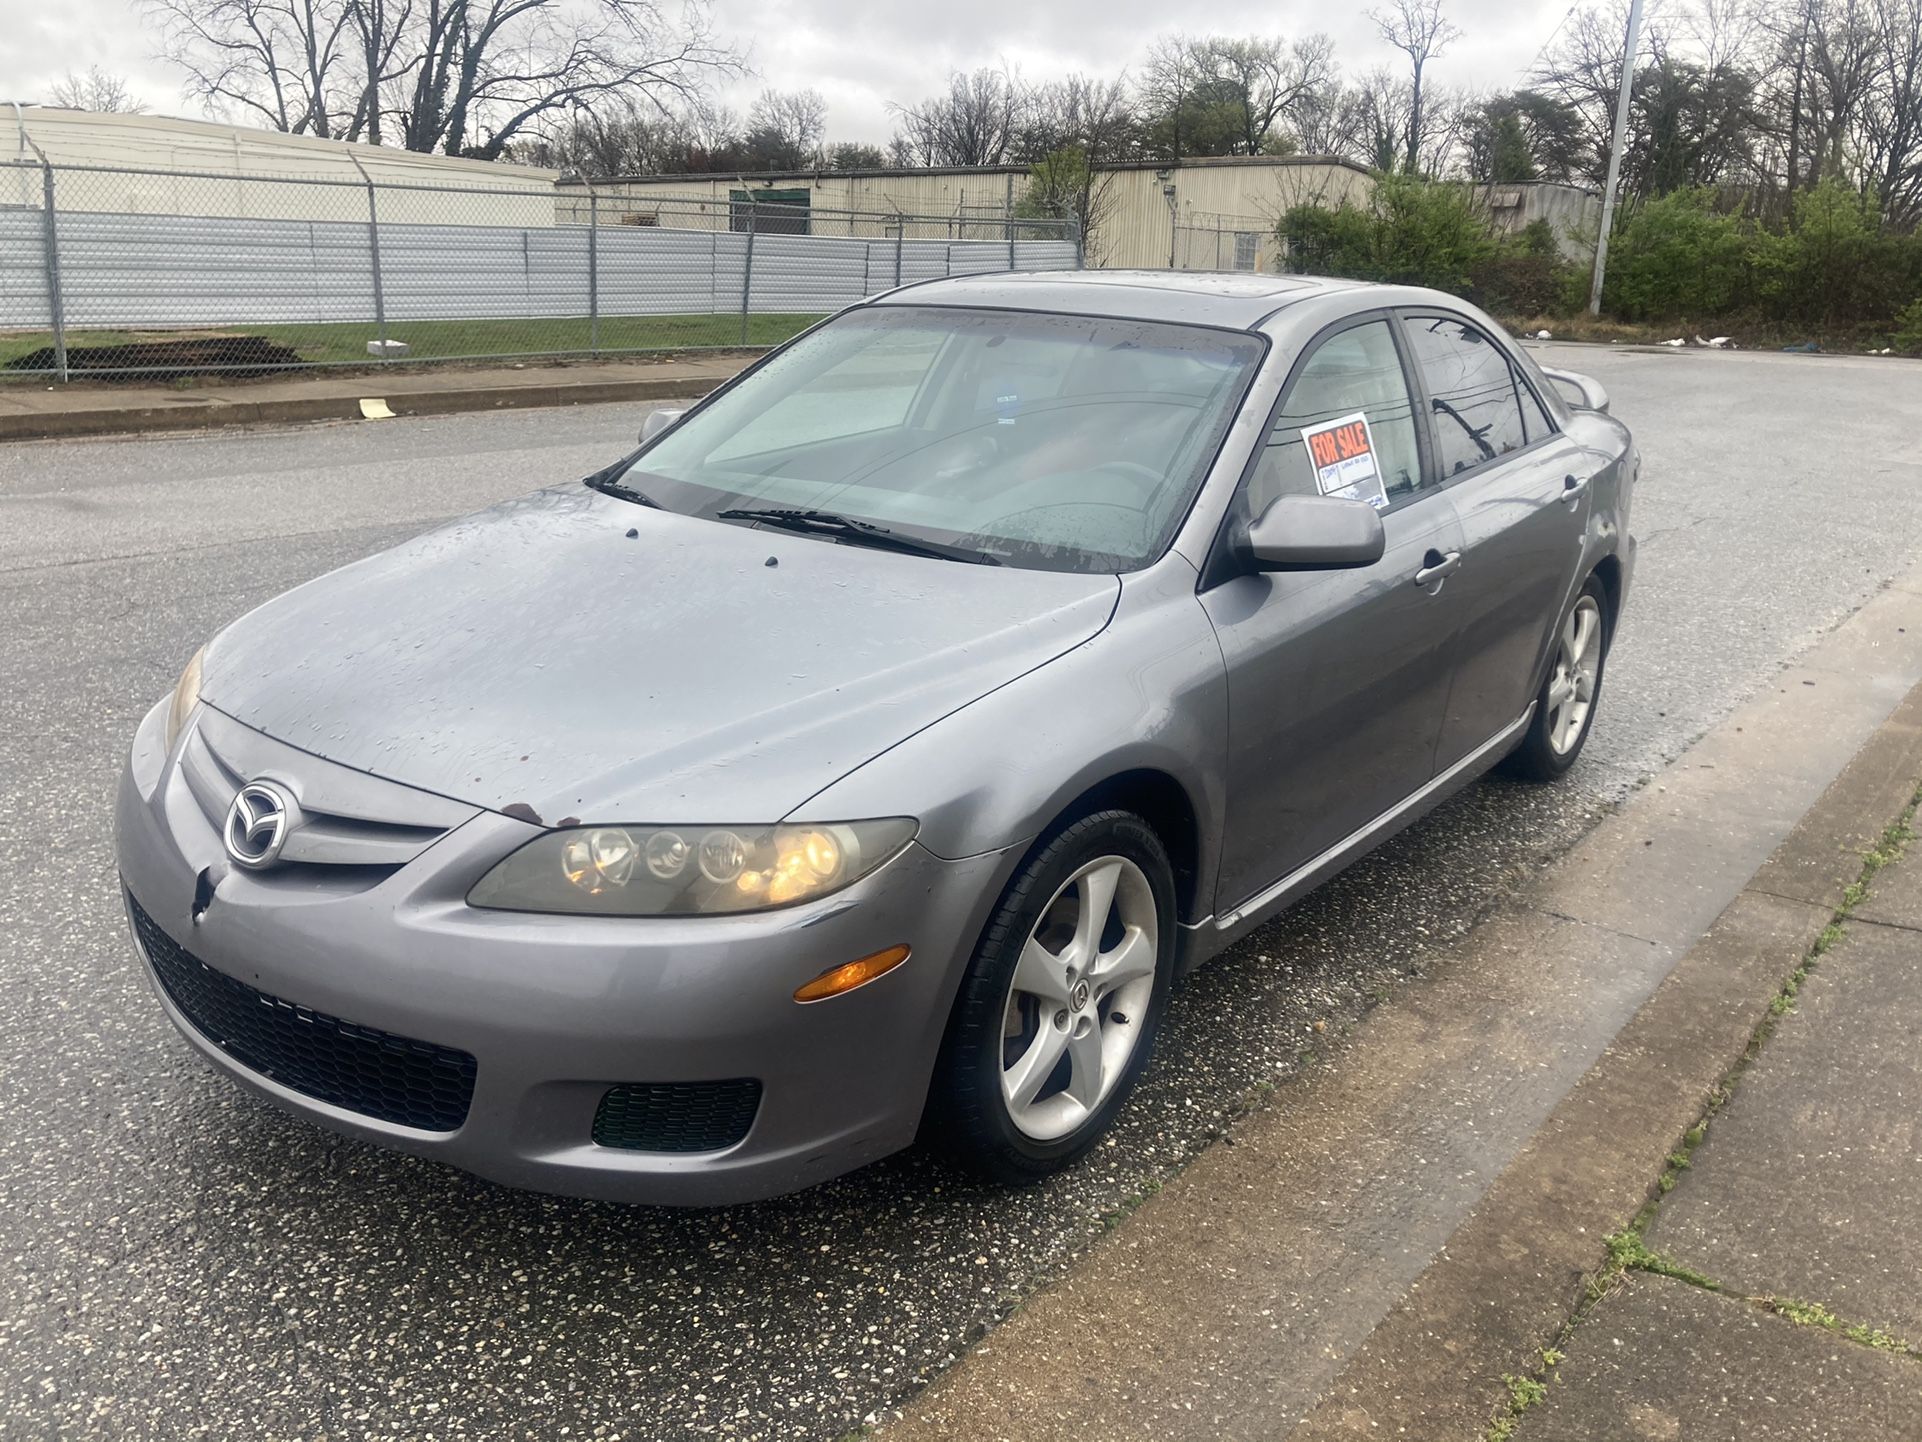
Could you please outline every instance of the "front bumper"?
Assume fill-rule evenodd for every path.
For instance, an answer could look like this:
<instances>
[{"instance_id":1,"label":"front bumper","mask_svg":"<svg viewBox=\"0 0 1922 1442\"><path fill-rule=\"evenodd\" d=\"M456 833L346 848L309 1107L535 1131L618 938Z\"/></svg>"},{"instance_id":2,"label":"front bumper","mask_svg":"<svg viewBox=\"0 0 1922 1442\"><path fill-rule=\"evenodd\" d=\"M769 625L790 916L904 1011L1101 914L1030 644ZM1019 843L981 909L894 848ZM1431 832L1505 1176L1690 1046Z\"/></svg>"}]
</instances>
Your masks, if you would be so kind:
<instances>
[{"instance_id":1,"label":"front bumper","mask_svg":"<svg viewBox=\"0 0 1922 1442\"><path fill-rule=\"evenodd\" d=\"M511 1186L618 1201L706 1205L746 1201L807 1187L904 1147L914 1138L955 988L1012 860L1006 852L948 862L914 844L872 876L821 902L759 915L645 919L543 917L476 910L463 901L474 880L537 828L491 812L478 813L397 870L379 875L301 865L254 873L229 866L214 828L163 744L164 703L143 721L117 795L116 844L124 887L153 927L207 968L289 1007L472 1055L474 1088L463 1120L446 1132L398 1124L321 1100L248 1067L195 1027L161 984L145 947L142 961L168 1015L203 1055L260 1095L334 1129L445 1162ZM612 1087L747 1079L762 1086L752 1123L739 1143L711 1152L659 1152L598 1145L592 1138L597 1108ZM795 1004L793 990L825 969L906 941L911 960L866 986L821 1003ZM297 784L301 767L328 765L286 747L278 775Z\"/></svg>"}]
</instances>

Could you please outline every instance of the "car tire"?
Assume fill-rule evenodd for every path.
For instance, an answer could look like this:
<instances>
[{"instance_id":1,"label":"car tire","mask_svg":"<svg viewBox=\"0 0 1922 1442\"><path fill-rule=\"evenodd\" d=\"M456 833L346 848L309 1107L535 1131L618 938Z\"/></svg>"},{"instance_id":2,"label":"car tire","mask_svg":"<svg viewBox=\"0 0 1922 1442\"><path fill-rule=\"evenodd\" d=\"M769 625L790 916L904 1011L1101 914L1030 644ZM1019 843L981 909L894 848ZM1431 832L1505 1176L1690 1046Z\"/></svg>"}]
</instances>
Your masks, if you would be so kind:
<instances>
[{"instance_id":1,"label":"car tire","mask_svg":"<svg viewBox=\"0 0 1922 1442\"><path fill-rule=\"evenodd\" d=\"M938 1061L924 1136L973 1172L1004 1185L1030 1183L1064 1167L1098 1141L1146 1066L1172 982L1177 917L1172 870L1165 848L1151 826L1129 811L1107 810L1079 819L1046 839L1009 880L962 980ZM1098 933L1081 925L1081 913L1107 896Z\"/></svg>"},{"instance_id":2,"label":"car tire","mask_svg":"<svg viewBox=\"0 0 1922 1442\"><path fill-rule=\"evenodd\" d=\"M1537 695L1533 717L1522 742L1506 760L1504 770L1520 779L1542 782L1557 780L1571 768L1583 749L1598 706L1612 632L1608 596L1599 578L1591 575L1558 624L1548 671Z\"/></svg>"}]
</instances>

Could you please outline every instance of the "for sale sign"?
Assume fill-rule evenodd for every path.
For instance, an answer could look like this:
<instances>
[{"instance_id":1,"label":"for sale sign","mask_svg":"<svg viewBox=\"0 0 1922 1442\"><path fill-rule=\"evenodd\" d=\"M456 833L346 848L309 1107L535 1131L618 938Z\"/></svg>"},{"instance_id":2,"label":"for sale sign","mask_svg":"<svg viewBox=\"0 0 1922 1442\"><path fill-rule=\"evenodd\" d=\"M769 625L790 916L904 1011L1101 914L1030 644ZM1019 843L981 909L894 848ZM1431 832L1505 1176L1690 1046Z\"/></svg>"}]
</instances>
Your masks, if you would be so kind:
<instances>
[{"instance_id":1,"label":"for sale sign","mask_svg":"<svg viewBox=\"0 0 1922 1442\"><path fill-rule=\"evenodd\" d=\"M1302 437L1316 474L1318 489L1322 495L1365 501L1379 509L1387 506L1385 488L1366 415L1359 412L1302 431Z\"/></svg>"}]
</instances>

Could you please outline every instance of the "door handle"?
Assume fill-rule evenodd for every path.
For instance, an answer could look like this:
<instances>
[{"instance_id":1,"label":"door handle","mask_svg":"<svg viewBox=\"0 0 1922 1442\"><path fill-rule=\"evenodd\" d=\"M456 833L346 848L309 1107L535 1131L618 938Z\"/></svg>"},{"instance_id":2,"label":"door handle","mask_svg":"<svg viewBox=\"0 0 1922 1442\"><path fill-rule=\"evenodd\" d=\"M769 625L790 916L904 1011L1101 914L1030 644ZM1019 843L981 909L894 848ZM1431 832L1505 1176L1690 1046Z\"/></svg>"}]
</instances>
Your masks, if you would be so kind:
<instances>
[{"instance_id":1,"label":"door handle","mask_svg":"<svg viewBox=\"0 0 1922 1442\"><path fill-rule=\"evenodd\" d=\"M1448 553L1444 556L1431 549L1424 558L1428 563L1414 574L1414 583L1418 586L1425 587L1440 581L1453 573L1459 568L1462 557L1459 551Z\"/></svg>"},{"instance_id":2,"label":"door handle","mask_svg":"<svg viewBox=\"0 0 1922 1442\"><path fill-rule=\"evenodd\" d=\"M1564 479L1564 489L1561 499L1572 504L1578 501L1588 488L1590 478L1567 474Z\"/></svg>"}]
</instances>

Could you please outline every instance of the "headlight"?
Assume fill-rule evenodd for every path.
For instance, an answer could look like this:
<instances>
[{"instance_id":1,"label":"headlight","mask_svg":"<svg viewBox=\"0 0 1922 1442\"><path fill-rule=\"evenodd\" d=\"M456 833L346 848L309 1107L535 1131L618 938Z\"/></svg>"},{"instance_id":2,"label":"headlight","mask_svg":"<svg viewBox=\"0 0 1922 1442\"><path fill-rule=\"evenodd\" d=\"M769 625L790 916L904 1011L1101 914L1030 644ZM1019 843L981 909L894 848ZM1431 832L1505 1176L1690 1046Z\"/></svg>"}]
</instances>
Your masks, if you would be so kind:
<instances>
[{"instance_id":1,"label":"headlight","mask_svg":"<svg viewBox=\"0 0 1922 1442\"><path fill-rule=\"evenodd\" d=\"M905 817L855 822L806 825L658 827L582 827L552 831L524 845L495 866L469 893L468 902L477 907L529 912L637 916L738 913L780 907L825 896L874 871L901 850L914 836L917 823Z\"/></svg>"},{"instance_id":2,"label":"headlight","mask_svg":"<svg viewBox=\"0 0 1922 1442\"><path fill-rule=\"evenodd\" d=\"M202 668L205 649L203 645L188 661L178 681L170 702L165 731L165 749L170 753L187 719L198 702L201 688Z\"/></svg>"}]
</instances>

